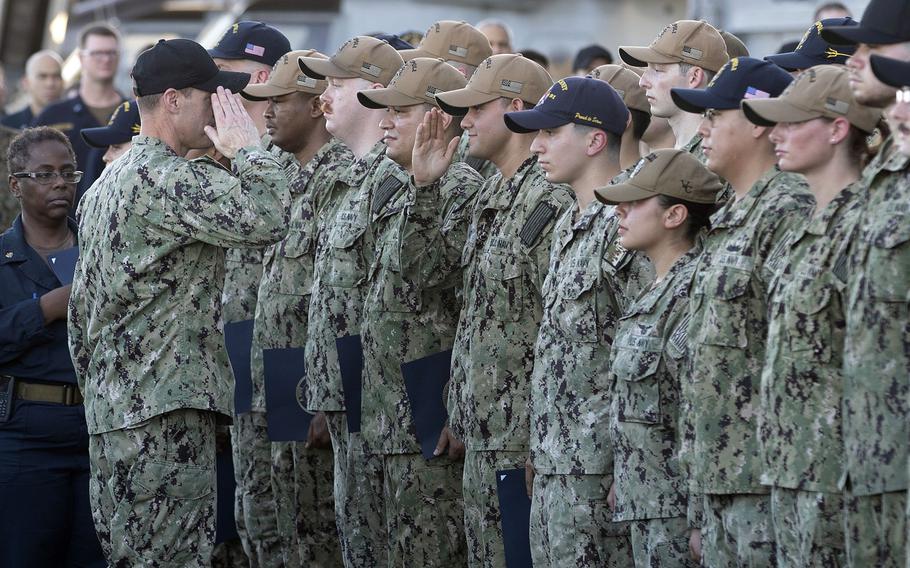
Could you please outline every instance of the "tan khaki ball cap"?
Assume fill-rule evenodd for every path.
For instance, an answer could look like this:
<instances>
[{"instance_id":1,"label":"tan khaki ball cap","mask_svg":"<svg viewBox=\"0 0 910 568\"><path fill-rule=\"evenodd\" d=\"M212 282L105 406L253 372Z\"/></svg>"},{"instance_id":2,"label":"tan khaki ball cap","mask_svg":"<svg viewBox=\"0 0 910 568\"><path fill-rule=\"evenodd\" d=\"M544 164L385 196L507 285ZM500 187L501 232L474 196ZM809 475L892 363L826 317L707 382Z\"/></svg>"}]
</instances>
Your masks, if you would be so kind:
<instances>
[{"instance_id":1,"label":"tan khaki ball cap","mask_svg":"<svg viewBox=\"0 0 910 568\"><path fill-rule=\"evenodd\" d=\"M643 67L650 63L656 64L687 63L716 72L729 60L724 40L719 31L706 22L693 20L680 20L665 27L648 47L619 46L619 53L622 60L632 66Z\"/></svg>"},{"instance_id":2,"label":"tan khaki ball cap","mask_svg":"<svg viewBox=\"0 0 910 568\"><path fill-rule=\"evenodd\" d=\"M595 189L595 194L600 201L609 204L615 204L645 199L658 195L664 195L696 203L715 203L717 193L722 190L723 184L718 177L689 152L676 149L660 149L641 158L633 170L630 178L623 183Z\"/></svg>"},{"instance_id":3,"label":"tan khaki ball cap","mask_svg":"<svg viewBox=\"0 0 910 568\"><path fill-rule=\"evenodd\" d=\"M881 110L860 104L854 99L849 82L849 70L843 65L820 65L805 70L776 98L758 100L754 99L742 101L742 110L750 121L761 126L772 126L778 122L795 123L822 117L834 119L840 117L846 118L852 125L866 132L872 132L881 117Z\"/></svg>"},{"instance_id":4,"label":"tan khaki ball cap","mask_svg":"<svg viewBox=\"0 0 910 568\"><path fill-rule=\"evenodd\" d=\"M417 48L409 50L403 50L399 52L405 61L419 57L441 58L447 61L453 61L477 67L483 60L492 55L492 49L489 41L483 33L473 26L463 21L443 20L433 24L427 31Z\"/></svg>"},{"instance_id":5,"label":"tan khaki ball cap","mask_svg":"<svg viewBox=\"0 0 910 568\"><path fill-rule=\"evenodd\" d=\"M286 95L295 92L300 92L318 95L323 93L328 81L307 76L301 71L297 62L299 57L312 57L327 60L327 56L315 50L310 49L287 52L275 63L267 82L248 85L239 93L247 99L258 100Z\"/></svg>"},{"instance_id":6,"label":"tan khaki ball cap","mask_svg":"<svg viewBox=\"0 0 910 568\"><path fill-rule=\"evenodd\" d=\"M724 40L728 56L731 59L738 57L745 57L750 56L749 50L739 37L725 30L718 30Z\"/></svg>"},{"instance_id":7,"label":"tan khaki ball cap","mask_svg":"<svg viewBox=\"0 0 910 568\"><path fill-rule=\"evenodd\" d=\"M367 36L357 36L345 42L328 60L311 57L302 57L298 59L300 69L308 76L323 79L327 77L340 78L360 78L387 86L394 74L403 65L403 60L396 50L385 41Z\"/></svg>"},{"instance_id":8,"label":"tan khaki ball cap","mask_svg":"<svg viewBox=\"0 0 910 568\"><path fill-rule=\"evenodd\" d=\"M595 68L590 73L591 77L606 82L618 92L627 108L639 110L650 114L650 105L646 97L645 91L639 84L639 75L620 65L606 64Z\"/></svg>"},{"instance_id":9,"label":"tan khaki ball cap","mask_svg":"<svg viewBox=\"0 0 910 568\"><path fill-rule=\"evenodd\" d=\"M481 105L501 97L512 99L517 98L529 104L536 104L554 82L548 72L537 63L518 54L499 54L487 58L481 63L464 88L437 94L436 101L442 110L451 115L458 116L466 114L470 107Z\"/></svg>"},{"instance_id":10,"label":"tan khaki ball cap","mask_svg":"<svg viewBox=\"0 0 910 568\"><path fill-rule=\"evenodd\" d=\"M393 78L387 88L363 90L357 93L358 99L364 106L375 109L391 107L402 107L425 103L435 105L435 93L463 88L467 81L459 71L441 59L420 57L406 61Z\"/></svg>"}]
</instances>

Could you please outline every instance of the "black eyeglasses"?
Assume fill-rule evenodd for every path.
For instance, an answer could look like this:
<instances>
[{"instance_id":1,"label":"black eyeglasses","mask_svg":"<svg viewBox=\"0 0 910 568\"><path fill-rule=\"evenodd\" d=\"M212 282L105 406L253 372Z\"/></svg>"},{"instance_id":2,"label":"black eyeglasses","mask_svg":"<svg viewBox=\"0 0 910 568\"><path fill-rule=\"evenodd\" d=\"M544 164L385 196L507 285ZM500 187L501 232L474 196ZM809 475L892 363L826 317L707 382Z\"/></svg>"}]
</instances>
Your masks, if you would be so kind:
<instances>
[{"instance_id":1,"label":"black eyeglasses","mask_svg":"<svg viewBox=\"0 0 910 568\"><path fill-rule=\"evenodd\" d=\"M53 183L55 179L59 176L64 183L71 184L79 183L83 176L83 172L79 171L69 171L63 172L50 171L46 172L19 172L11 174L14 178L30 178L40 185L49 185Z\"/></svg>"}]
</instances>

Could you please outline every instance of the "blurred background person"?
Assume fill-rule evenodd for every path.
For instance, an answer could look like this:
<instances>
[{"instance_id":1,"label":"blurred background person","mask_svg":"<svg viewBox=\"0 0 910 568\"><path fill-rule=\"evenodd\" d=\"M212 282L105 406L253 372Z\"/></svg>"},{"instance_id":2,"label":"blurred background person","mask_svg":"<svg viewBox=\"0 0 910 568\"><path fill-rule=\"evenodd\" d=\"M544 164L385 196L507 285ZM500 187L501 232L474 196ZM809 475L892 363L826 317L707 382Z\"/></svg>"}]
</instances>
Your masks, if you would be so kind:
<instances>
[{"instance_id":1,"label":"blurred background person","mask_svg":"<svg viewBox=\"0 0 910 568\"><path fill-rule=\"evenodd\" d=\"M489 39L493 55L508 53L514 53L513 42L514 35L510 27L505 23L499 20L493 19L485 19L475 26Z\"/></svg>"},{"instance_id":2,"label":"blurred background person","mask_svg":"<svg viewBox=\"0 0 910 568\"><path fill-rule=\"evenodd\" d=\"M609 50L602 46L597 44L593 44L581 48L577 53L573 61L573 75L580 76L586 76L594 69L600 66L613 63L613 56Z\"/></svg>"},{"instance_id":3,"label":"blurred background person","mask_svg":"<svg viewBox=\"0 0 910 568\"><path fill-rule=\"evenodd\" d=\"M123 102L114 112L107 126L85 129L81 131L81 136L90 147L101 149L106 149L102 158L106 166L112 162L127 151L132 146L132 138L139 133L141 124L137 105L135 100Z\"/></svg>"},{"instance_id":4,"label":"blurred background person","mask_svg":"<svg viewBox=\"0 0 910 568\"><path fill-rule=\"evenodd\" d=\"M48 105L57 101L62 97L64 85L62 75L63 61L59 54L51 50L41 50L30 56L26 63L25 74L21 81L21 88L27 93L28 101L24 108L3 118L0 123L11 128L20 129L27 127Z\"/></svg>"}]
</instances>

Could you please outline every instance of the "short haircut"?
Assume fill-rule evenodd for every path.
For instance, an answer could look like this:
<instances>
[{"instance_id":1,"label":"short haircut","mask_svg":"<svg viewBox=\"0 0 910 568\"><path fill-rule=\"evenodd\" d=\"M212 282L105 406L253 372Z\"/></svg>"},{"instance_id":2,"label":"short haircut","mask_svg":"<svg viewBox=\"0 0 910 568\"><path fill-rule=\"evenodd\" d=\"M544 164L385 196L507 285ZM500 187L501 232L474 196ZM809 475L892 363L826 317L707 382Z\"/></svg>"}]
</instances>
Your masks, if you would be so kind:
<instances>
[{"instance_id":1,"label":"short haircut","mask_svg":"<svg viewBox=\"0 0 910 568\"><path fill-rule=\"evenodd\" d=\"M550 63L547 57L542 53L536 50L532 49L523 49L518 51L522 56L533 61L537 63L546 69Z\"/></svg>"},{"instance_id":2,"label":"short haircut","mask_svg":"<svg viewBox=\"0 0 910 568\"><path fill-rule=\"evenodd\" d=\"M614 160L618 160L620 155L622 136L606 130L592 126L573 123L576 131L580 134L583 135L589 132L597 130L604 132L606 139L606 155Z\"/></svg>"},{"instance_id":3,"label":"short haircut","mask_svg":"<svg viewBox=\"0 0 910 568\"><path fill-rule=\"evenodd\" d=\"M44 125L32 128L26 128L13 138L8 148L6 158L8 170L11 174L19 172L26 168L33 148L39 144L49 141L59 142L66 148L75 165L76 157L70 140L59 130Z\"/></svg>"},{"instance_id":4,"label":"short haircut","mask_svg":"<svg viewBox=\"0 0 910 568\"><path fill-rule=\"evenodd\" d=\"M41 50L34 53L27 59L25 67L26 71L26 75L28 75L31 69L41 57L49 57L59 64L62 70L64 61L56 51L45 49L46 50Z\"/></svg>"},{"instance_id":5,"label":"short haircut","mask_svg":"<svg viewBox=\"0 0 910 568\"><path fill-rule=\"evenodd\" d=\"M112 37L116 39L119 44L121 36L118 30L112 26L105 23L94 23L88 25L80 31L78 38L78 43L80 48L84 48L88 37L92 35L107 37Z\"/></svg>"},{"instance_id":6,"label":"short haircut","mask_svg":"<svg viewBox=\"0 0 910 568\"><path fill-rule=\"evenodd\" d=\"M140 111L153 111L158 105L162 96L165 93L158 93L154 94L137 97L137 105ZM193 88L188 86L187 88L179 89L178 90L184 97L189 97Z\"/></svg>"},{"instance_id":7,"label":"short haircut","mask_svg":"<svg viewBox=\"0 0 910 568\"><path fill-rule=\"evenodd\" d=\"M640 141L651 122L651 114L641 110L629 108L629 110L631 117L633 139Z\"/></svg>"},{"instance_id":8,"label":"short haircut","mask_svg":"<svg viewBox=\"0 0 910 568\"><path fill-rule=\"evenodd\" d=\"M484 27L498 27L505 31L511 45L514 45L514 35L510 26L501 20L493 18L485 19L477 23L474 27L479 30Z\"/></svg>"},{"instance_id":9,"label":"short haircut","mask_svg":"<svg viewBox=\"0 0 910 568\"><path fill-rule=\"evenodd\" d=\"M693 68L697 66L690 63L682 62L678 62L680 75L686 75ZM703 68L701 68L704 74L705 78L705 86L713 79L716 74L716 72Z\"/></svg>"},{"instance_id":10,"label":"short haircut","mask_svg":"<svg viewBox=\"0 0 910 568\"><path fill-rule=\"evenodd\" d=\"M841 2L833 1L835 2L825 2L817 6L814 13L813 21L819 20L819 16L821 12L828 10L840 10L846 12L848 15L853 13L846 5Z\"/></svg>"}]
</instances>

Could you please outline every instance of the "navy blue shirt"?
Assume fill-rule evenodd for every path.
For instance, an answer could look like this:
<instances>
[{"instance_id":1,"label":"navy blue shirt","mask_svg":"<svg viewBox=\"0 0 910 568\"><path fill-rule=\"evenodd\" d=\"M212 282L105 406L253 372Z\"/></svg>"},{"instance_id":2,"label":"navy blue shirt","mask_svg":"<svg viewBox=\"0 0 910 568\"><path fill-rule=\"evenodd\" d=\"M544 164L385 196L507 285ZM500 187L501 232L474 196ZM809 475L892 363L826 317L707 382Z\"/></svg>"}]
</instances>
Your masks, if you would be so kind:
<instances>
[{"instance_id":1,"label":"navy blue shirt","mask_svg":"<svg viewBox=\"0 0 910 568\"><path fill-rule=\"evenodd\" d=\"M0 374L29 379L76 383L76 377L68 347L67 324L65 320L58 320L46 327L38 299L46 293L62 285L49 267L25 241L20 213L10 228L0 235ZM78 235L78 228L73 220L68 219L69 229Z\"/></svg>"},{"instance_id":2,"label":"navy blue shirt","mask_svg":"<svg viewBox=\"0 0 910 568\"><path fill-rule=\"evenodd\" d=\"M20 130L31 125L34 118L31 108L28 104L23 110L6 116L0 119L0 124L11 128Z\"/></svg>"}]
</instances>

